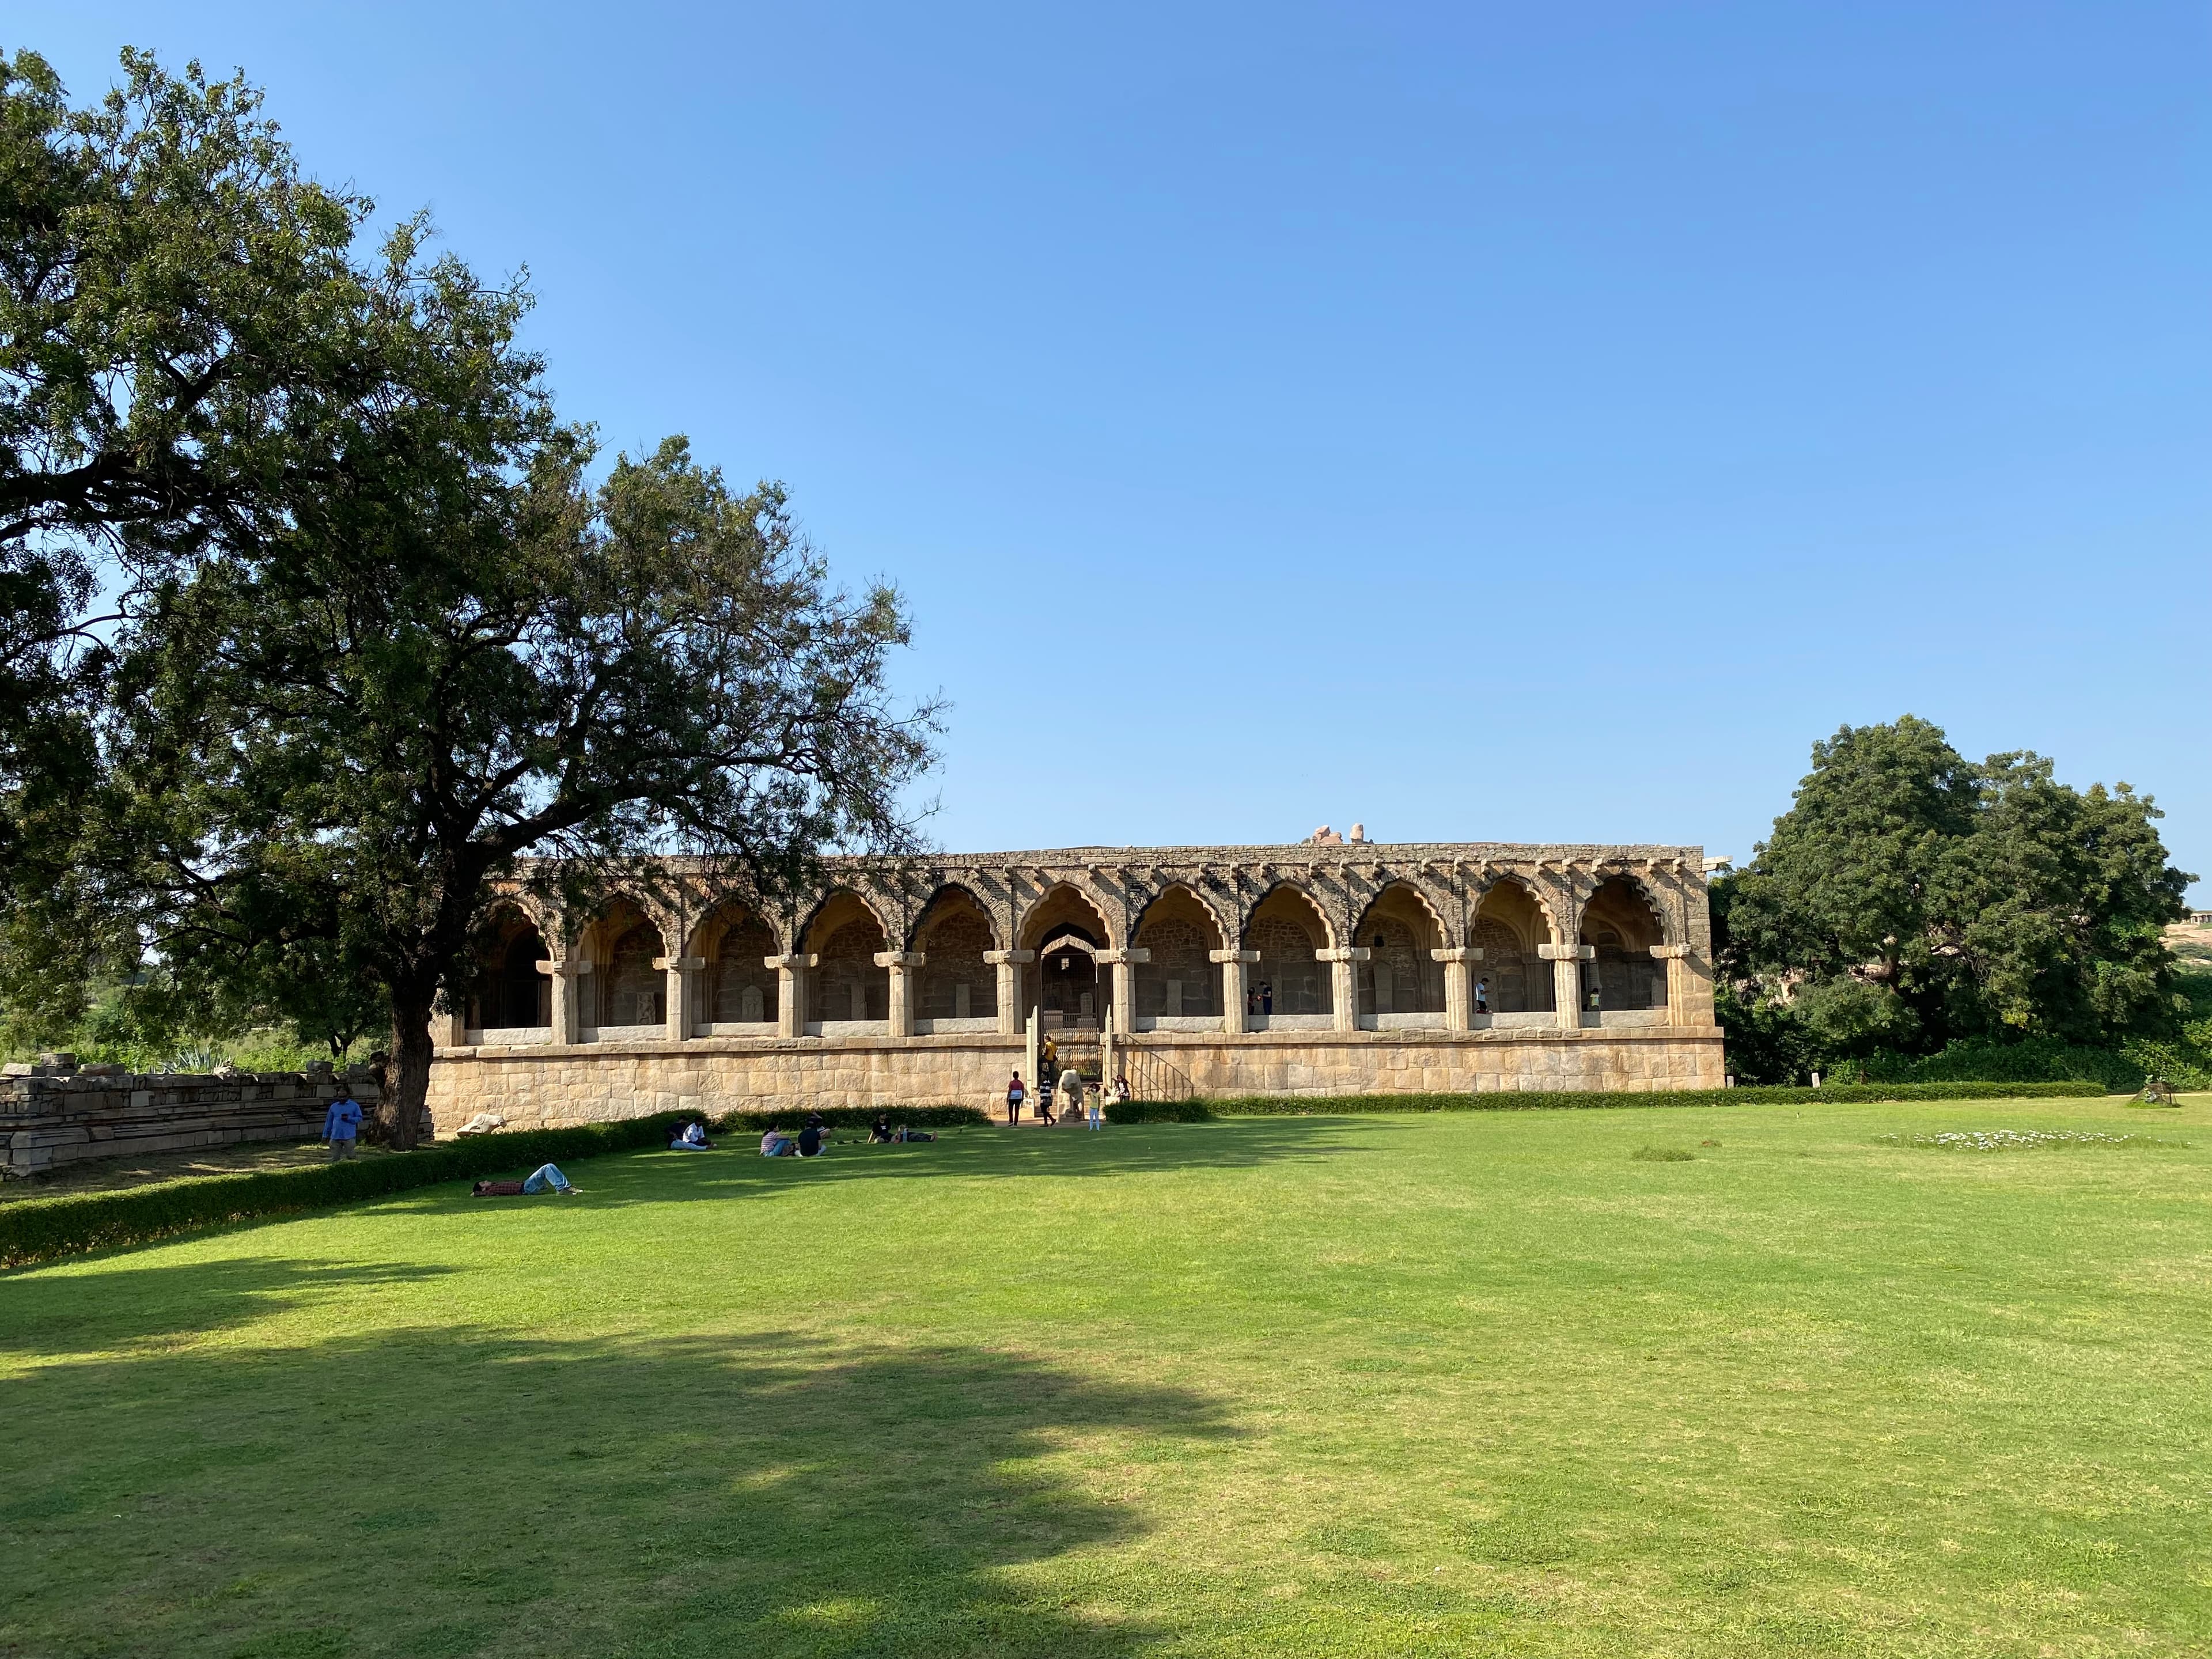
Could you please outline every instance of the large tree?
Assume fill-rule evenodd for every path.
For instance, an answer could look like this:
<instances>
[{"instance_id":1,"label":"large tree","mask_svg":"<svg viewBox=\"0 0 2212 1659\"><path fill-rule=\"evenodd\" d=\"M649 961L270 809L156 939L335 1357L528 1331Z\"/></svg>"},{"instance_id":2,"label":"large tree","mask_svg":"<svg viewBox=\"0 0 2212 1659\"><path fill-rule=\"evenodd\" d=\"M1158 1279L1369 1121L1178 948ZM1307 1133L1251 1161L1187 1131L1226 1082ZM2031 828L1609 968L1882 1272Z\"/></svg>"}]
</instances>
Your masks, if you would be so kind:
<instances>
[{"instance_id":1,"label":"large tree","mask_svg":"<svg viewBox=\"0 0 2212 1659\"><path fill-rule=\"evenodd\" d=\"M907 636L896 596L882 586L847 595L793 529L780 489L734 493L678 439L588 483L589 447L571 433L538 447L519 482L396 514L377 488L330 505L270 560L213 560L124 641L112 738L113 811L103 854L167 951L245 960L274 945L340 973L367 971L388 995L392 1036L392 1132L407 1145L428 1084L433 1009L442 987L458 987L491 883L528 854L558 855L571 878L673 848L744 864L767 884L793 877L821 847L901 845L900 788L927 762L931 712L896 710L884 684L888 653Z\"/></svg>"},{"instance_id":2,"label":"large tree","mask_svg":"<svg viewBox=\"0 0 2212 1659\"><path fill-rule=\"evenodd\" d=\"M2191 878L2171 866L2154 826L2157 808L2125 785L2079 791L2055 781L2050 761L2023 752L1968 763L1935 726L1909 715L1893 724L1844 729L1814 748L1814 769L1749 865L1715 891L1728 1009L1745 1047L1785 1067L1887 1050L1921 1053L1962 1038L1998 1041L2033 1035L2094 1045L2161 1028L2178 1006L2161 927L2182 914L2181 895Z\"/></svg>"},{"instance_id":3,"label":"large tree","mask_svg":"<svg viewBox=\"0 0 2212 1659\"><path fill-rule=\"evenodd\" d=\"M520 285L484 285L455 258L426 259L419 221L400 225L372 263L349 251L366 203L317 195L307 235L264 243L225 231L282 222L276 208L306 200L292 158L242 86L215 89L128 58L133 84L94 115L67 116L49 76L16 65L43 155L89 168L115 155L116 188L180 177L173 214L115 257L117 290L166 294L199 356L163 347L76 385L185 387L121 434L96 410L59 421L69 353L22 377L7 476L23 503L13 532L27 568L44 558L70 626L90 629L70 574L110 561L114 602L96 628L100 696L85 703L90 773L72 795L53 893L17 897L18 932L144 942L184 985L267 994L306 1020L346 1011L363 981L380 988L392 1029L394 1138L411 1141L427 1084L435 998L459 977L491 882L527 854L557 854L572 877L675 848L745 864L767 883L795 874L823 845L896 847L906 838L899 792L928 760L933 711L894 708L884 678L907 624L887 586L844 592L794 528L779 488L735 492L676 439L594 479L590 433L557 425L516 331L528 300ZM55 333L33 309L8 325L27 363ZM204 276L233 297L195 333L186 301Z\"/></svg>"}]
</instances>

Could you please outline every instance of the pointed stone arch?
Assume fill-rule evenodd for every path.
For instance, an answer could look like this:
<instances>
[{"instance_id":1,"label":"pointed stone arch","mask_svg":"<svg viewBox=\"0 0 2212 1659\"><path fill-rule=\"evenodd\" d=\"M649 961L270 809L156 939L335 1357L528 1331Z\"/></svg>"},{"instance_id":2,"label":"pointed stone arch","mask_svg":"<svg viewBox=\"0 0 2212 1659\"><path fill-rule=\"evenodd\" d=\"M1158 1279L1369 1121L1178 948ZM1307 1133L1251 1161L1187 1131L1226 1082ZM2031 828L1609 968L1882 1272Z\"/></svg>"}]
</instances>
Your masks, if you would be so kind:
<instances>
[{"instance_id":1,"label":"pointed stone arch","mask_svg":"<svg viewBox=\"0 0 2212 1659\"><path fill-rule=\"evenodd\" d=\"M1578 942L1591 953L1582 967L1582 983L1593 1007L1602 1012L1647 1012L1668 1006L1666 964L1653 955L1653 948L1668 945L1665 913L1638 879L1626 872L1614 872L1598 883L1582 905Z\"/></svg>"},{"instance_id":2,"label":"pointed stone arch","mask_svg":"<svg viewBox=\"0 0 2212 1659\"><path fill-rule=\"evenodd\" d=\"M1370 901L1354 927L1353 944L1369 953L1356 963L1361 1017L1407 1014L1442 1014L1446 1007L1443 964L1433 953L1447 947L1451 936L1431 896L1413 882L1401 878L1385 883Z\"/></svg>"},{"instance_id":3,"label":"pointed stone arch","mask_svg":"<svg viewBox=\"0 0 2212 1659\"><path fill-rule=\"evenodd\" d=\"M1647 908L1661 935L1652 944L1674 945L1684 943L1685 935L1679 895L1668 884L1657 879L1647 870L1627 866L1601 867L1592 872L1591 890L1583 901L1585 909L1601 890L1617 884L1619 888L1633 893Z\"/></svg>"},{"instance_id":4,"label":"pointed stone arch","mask_svg":"<svg viewBox=\"0 0 2212 1659\"><path fill-rule=\"evenodd\" d=\"M1126 908L1115 896L1087 877L1061 873L1048 877L1035 899L1018 908L1017 942L1019 948L1032 949L1073 901L1087 908L1092 920L1090 929L1099 933L1098 942L1103 948L1116 948L1121 943L1119 923Z\"/></svg>"},{"instance_id":5,"label":"pointed stone arch","mask_svg":"<svg viewBox=\"0 0 2212 1659\"><path fill-rule=\"evenodd\" d=\"M1139 914L1131 936L1135 948L1145 953L1134 964L1134 1013L1139 1022L1193 1020L1213 1026L1223 1016L1220 968L1215 954L1229 948L1230 936L1220 914L1193 885L1175 880L1154 895Z\"/></svg>"},{"instance_id":6,"label":"pointed stone arch","mask_svg":"<svg viewBox=\"0 0 2212 1659\"><path fill-rule=\"evenodd\" d=\"M803 953L818 958L810 974L812 993L807 1018L826 1029L888 1021L890 1015L889 969L876 958L888 954L893 936L880 909L856 888L842 884L828 892L814 908L800 936Z\"/></svg>"},{"instance_id":7,"label":"pointed stone arch","mask_svg":"<svg viewBox=\"0 0 2212 1659\"><path fill-rule=\"evenodd\" d=\"M846 900L866 912L884 934L886 940L903 936L903 929L897 926L895 915L883 904L879 896L870 893L862 884L841 881L823 888L812 904L798 912L789 933L799 949L813 950L817 941L817 928L825 912Z\"/></svg>"},{"instance_id":8,"label":"pointed stone arch","mask_svg":"<svg viewBox=\"0 0 2212 1659\"><path fill-rule=\"evenodd\" d=\"M464 1024L466 1030L508 1032L550 1030L553 978L538 965L552 962L551 949L543 927L518 897L502 895L493 901L476 930L470 955L475 967L467 997Z\"/></svg>"},{"instance_id":9,"label":"pointed stone arch","mask_svg":"<svg viewBox=\"0 0 2212 1659\"><path fill-rule=\"evenodd\" d=\"M1555 945L1560 937L1553 923L1553 897L1524 877L1509 872L1486 884L1470 913L1468 944L1484 953L1471 967L1471 1009L1475 1017L1553 1014L1556 1010L1556 989L1552 962L1540 954L1541 948Z\"/></svg>"},{"instance_id":10,"label":"pointed stone arch","mask_svg":"<svg viewBox=\"0 0 2212 1659\"><path fill-rule=\"evenodd\" d=\"M781 1001L780 975L767 960L785 954L782 939L766 910L746 898L730 896L710 908L693 932L690 955L704 964L701 970L699 1023L712 1035L765 1035L778 1021Z\"/></svg>"},{"instance_id":11,"label":"pointed stone arch","mask_svg":"<svg viewBox=\"0 0 2212 1659\"><path fill-rule=\"evenodd\" d=\"M921 908L908 940L908 950L921 956L915 1013L938 1030L967 1021L997 1023L997 969L986 957L1000 948L999 933L988 907L965 883L946 882L934 889Z\"/></svg>"},{"instance_id":12,"label":"pointed stone arch","mask_svg":"<svg viewBox=\"0 0 2212 1659\"><path fill-rule=\"evenodd\" d=\"M665 973L654 964L671 952L665 921L643 897L624 885L611 890L598 905L580 939L577 954L586 970L579 995L586 1037L611 1030L634 1032L656 1027L655 1035L666 1034L667 988Z\"/></svg>"},{"instance_id":13,"label":"pointed stone arch","mask_svg":"<svg viewBox=\"0 0 2212 1659\"><path fill-rule=\"evenodd\" d=\"M1063 879L1054 883L1024 913L1019 948L1036 953L1036 959L1024 969L1024 1006L1039 1008L1048 1026L1096 1024L1103 1020L1109 989L1098 970L1097 952L1114 947L1107 905L1085 886Z\"/></svg>"},{"instance_id":14,"label":"pointed stone arch","mask_svg":"<svg viewBox=\"0 0 2212 1659\"><path fill-rule=\"evenodd\" d=\"M1302 1016L1333 1015L1334 1009L1333 975L1320 951L1337 948L1336 932L1323 905L1303 884L1285 878L1271 885L1246 915L1241 935L1242 948L1259 952L1259 960L1247 970L1250 1011L1267 1015Z\"/></svg>"}]
</instances>

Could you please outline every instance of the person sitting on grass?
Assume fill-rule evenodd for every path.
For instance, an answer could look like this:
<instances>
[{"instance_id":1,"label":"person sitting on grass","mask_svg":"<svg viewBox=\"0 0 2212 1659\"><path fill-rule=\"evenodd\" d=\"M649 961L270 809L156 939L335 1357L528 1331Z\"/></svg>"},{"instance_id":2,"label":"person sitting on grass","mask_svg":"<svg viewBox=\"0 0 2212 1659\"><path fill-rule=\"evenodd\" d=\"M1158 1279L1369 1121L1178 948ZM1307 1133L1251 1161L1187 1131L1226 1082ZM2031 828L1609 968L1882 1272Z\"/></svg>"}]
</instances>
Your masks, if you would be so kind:
<instances>
[{"instance_id":1,"label":"person sitting on grass","mask_svg":"<svg viewBox=\"0 0 2212 1659\"><path fill-rule=\"evenodd\" d=\"M761 1145L762 1156L770 1158L797 1155L797 1141L779 1127L772 1127L763 1134Z\"/></svg>"},{"instance_id":2,"label":"person sitting on grass","mask_svg":"<svg viewBox=\"0 0 2212 1659\"><path fill-rule=\"evenodd\" d=\"M524 1180L522 1190L526 1194L538 1194L551 1190L564 1195L574 1195L578 1190L552 1163L546 1163Z\"/></svg>"},{"instance_id":3,"label":"person sitting on grass","mask_svg":"<svg viewBox=\"0 0 2212 1659\"><path fill-rule=\"evenodd\" d=\"M811 1115L809 1120L799 1133L796 1149L798 1155L802 1158L812 1158L821 1155L824 1148L824 1133L818 1115Z\"/></svg>"},{"instance_id":4,"label":"person sitting on grass","mask_svg":"<svg viewBox=\"0 0 2212 1659\"><path fill-rule=\"evenodd\" d=\"M706 1136L702 1121L693 1120L682 1125L670 1144L671 1150L694 1150L712 1149L714 1144Z\"/></svg>"},{"instance_id":5,"label":"person sitting on grass","mask_svg":"<svg viewBox=\"0 0 2212 1659\"><path fill-rule=\"evenodd\" d=\"M891 1144L896 1138L890 1125L887 1114L879 1114L871 1125L868 1139L870 1144Z\"/></svg>"}]
</instances>

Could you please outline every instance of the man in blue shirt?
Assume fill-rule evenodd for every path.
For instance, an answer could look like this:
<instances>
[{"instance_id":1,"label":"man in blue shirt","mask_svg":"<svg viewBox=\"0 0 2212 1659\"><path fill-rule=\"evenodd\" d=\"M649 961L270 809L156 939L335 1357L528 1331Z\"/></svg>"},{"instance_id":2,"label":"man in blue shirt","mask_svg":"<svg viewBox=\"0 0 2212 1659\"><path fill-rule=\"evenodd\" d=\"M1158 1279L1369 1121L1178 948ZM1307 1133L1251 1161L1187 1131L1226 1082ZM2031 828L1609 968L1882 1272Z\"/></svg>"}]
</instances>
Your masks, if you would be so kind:
<instances>
[{"instance_id":1,"label":"man in blue shirt","mask_svg":"<svg viewBox=\"0 0 2212 1659\"><path fill-rule=\"evenodd\" d=\"M347 1091L342 1089L327 1110L322 1137L330 1146L330 1160L333 1163L355 1157L359 1127L362 1119L362 1109Z\"/></svg>"}]
</instances>

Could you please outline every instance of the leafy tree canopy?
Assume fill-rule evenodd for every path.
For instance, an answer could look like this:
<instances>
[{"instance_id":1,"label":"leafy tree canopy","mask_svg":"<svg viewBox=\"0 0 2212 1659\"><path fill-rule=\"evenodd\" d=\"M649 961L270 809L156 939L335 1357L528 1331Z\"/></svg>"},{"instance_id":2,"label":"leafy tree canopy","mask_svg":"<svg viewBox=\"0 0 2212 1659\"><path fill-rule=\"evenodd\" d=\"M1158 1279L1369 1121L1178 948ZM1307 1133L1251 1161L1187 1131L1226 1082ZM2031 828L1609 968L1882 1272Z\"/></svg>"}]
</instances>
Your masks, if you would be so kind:
<instances>
[{"instance_id":1,"label":"leafy tree canopy","mask_svg":"<svg viewBox=\"0 0 2212 1659\"><path fill-rule=\"evenodd\" d=\"M2180 896L2192 878L2172 866L2155 829L2156 806L2124 784L2079 790L2056 781L2050 760L2022 751L1968 763L1935 726L1908 714L1893 724L1844 729L1814 748L1814 769L1751 863L1714 890L1722 971L1732 981L1723 1004L1754 1075L1875 1052L1930 1053L1954 1041L2043 1037L2094 1047L2166 1030L2182 1010L2161 929L2184 913Z\"/></svg>"},{"instance_id":2,"label":"leafy tree canopy","mask_svg":"<svg viewBox=\"0 0 2212 1659\"><path fill-rule=\"evenodd\" d=\"M222 228L288 223L306 187L246 88L210 88L129 57L132 88L101 107L128 131L167 121L226 142L157 145L118 161L124 195L143 170L198 180L163 228L116 256L118 289L157 287L140 263L168 265L179 297L201 266L229 308L198 334L203 401L155 405L137 436L112 432L104 414L11 428L4 479L21 481L26 570L52 545L110 549L123 578L97 636L99 696L84 704L93 764L66 817L74 833L41 838L52 880L16 886L15 960L53 959L58 938L100 940L116 956L153 946L177 995L276 997L304 1026L344 1027L369 986L387 1003L396 1070L393 1129L406 1142L427 1081L434 1000L459 977L491 882L530 854L562 855L575 877L676 848L742 864L772 887L824 848L903 845L899 791L929 761L934 710L895 708L884 682L908 625L889 586L843 591L795 527L779 486L734 490L678 437L598 477L592 433L554 419L536 358L516 343L527 293L482 283L456 258L424 259L421 222L402 224L372 264L349 252L365 203L316 195L307 231L262 245ZM42 103L49 154L106 155L40 69L17 63L23 98ZM305 308L288 335L271 319L247 355L276 366L228 368L233 342L296 304ZM113 451L112 488L68 481ZM60 404L30 375L20 399L26 411ZM167 385L161 364L133 361L131 376Z\"/></svg>"}]
</instances>

